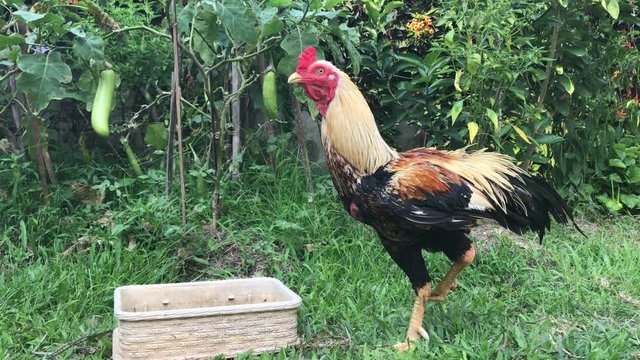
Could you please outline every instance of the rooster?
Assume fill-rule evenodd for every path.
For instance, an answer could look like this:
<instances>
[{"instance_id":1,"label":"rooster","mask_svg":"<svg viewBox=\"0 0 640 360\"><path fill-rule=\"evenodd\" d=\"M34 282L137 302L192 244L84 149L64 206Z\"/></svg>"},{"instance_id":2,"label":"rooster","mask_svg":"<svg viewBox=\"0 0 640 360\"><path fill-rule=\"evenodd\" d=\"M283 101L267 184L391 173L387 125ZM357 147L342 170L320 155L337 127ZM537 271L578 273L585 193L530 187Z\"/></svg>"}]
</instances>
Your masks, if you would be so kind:
<instances>
[{"instance_id":1,"label":"rooster","mask_svg":"<svg viewBox=\"0 0 640 360\"><path fill-rule=\"evenodd\" d=\"M577 227L566 204L554 189L541 178L532 176L518 167L505 155L482 150L470 153L464 150L442 151L431 148L419 148L399 153L386 144L378 130L372 113L363 95L346 74L327 61L316 59L316 50L310 46L299 56L297 69L288 79L288 83L301 85L322 116L321 135L330 174L345 210L355 219L372 227L377 233L386 251L407 276L416 294L405 340L394 346L400 351L408 350L417 339L430 337L423 327L426 301L444 301L450 291L456 287L456 277L474 260L475 248L469 237L470 228L481 218L493 219L502 226L517 233L532 230L538 232L541 241L550 224L550 217L565 225L569 220ZM434 289L422 253L423 249L432 252L442 252L453 262L449 271Z\"/></svg>"}]
</instances>

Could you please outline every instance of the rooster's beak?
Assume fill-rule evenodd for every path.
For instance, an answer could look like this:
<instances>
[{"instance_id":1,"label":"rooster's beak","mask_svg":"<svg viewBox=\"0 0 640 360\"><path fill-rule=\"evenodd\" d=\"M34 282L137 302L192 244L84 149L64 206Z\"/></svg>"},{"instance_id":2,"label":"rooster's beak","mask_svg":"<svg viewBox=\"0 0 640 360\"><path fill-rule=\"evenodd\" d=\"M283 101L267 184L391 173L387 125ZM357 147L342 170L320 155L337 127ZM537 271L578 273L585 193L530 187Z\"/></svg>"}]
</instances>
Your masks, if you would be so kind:
<instances>
[{"instance_id":1,"label":"rooster's beak","mask_svg":"<svg viewBox=\"0 0 640 360\"><path fill-rule=\"evenodd\" d=\"M302 82L302 78L301 75L296 72L295 72L289 76L288 81L289 84L294 84Z\"/></svg>"}]
</instances>

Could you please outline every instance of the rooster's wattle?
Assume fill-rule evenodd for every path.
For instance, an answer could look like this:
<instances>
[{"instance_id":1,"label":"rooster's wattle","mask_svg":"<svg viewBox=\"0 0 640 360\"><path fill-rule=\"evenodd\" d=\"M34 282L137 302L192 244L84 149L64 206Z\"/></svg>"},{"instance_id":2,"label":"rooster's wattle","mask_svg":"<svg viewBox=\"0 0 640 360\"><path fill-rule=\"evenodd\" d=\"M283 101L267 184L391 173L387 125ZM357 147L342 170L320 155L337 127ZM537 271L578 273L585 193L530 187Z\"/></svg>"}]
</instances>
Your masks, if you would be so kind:
<instances>
[{"instance_id":1,"label":"rooster's wattle","mask_svg":"<svg viewBox=\"0 0 640 360\"><path fill-rule=\"evenodd\" d=\"M440 151L433 148L419 148L400 153L388 146L378 131L373 115L364 97L348 76L329 62L316 59L316 50L310 46L300 56L297 70L289 77L288 82L301 84L309 98L313 100L322 117L321 134L330 173L343 205L352 217L374 228L388 253L408 277L416 294L407 334L407 341L396 346L400 351L409 348L412 340L429 337L422 325L427 299L443 301L451 289L455 287L455 279L474 258L475 250L468 234L479 218L495 219L501 226L518 233L528 230L537 231L541 238L550 226L550 217L561 223L574 222L566 203L544 179L532 176L512 163L510 157L492 152ZM432 292L431 280L421 253L423 249L433 252L442 252L454 262L451 269Z\"/></svg>"}]
</instances>

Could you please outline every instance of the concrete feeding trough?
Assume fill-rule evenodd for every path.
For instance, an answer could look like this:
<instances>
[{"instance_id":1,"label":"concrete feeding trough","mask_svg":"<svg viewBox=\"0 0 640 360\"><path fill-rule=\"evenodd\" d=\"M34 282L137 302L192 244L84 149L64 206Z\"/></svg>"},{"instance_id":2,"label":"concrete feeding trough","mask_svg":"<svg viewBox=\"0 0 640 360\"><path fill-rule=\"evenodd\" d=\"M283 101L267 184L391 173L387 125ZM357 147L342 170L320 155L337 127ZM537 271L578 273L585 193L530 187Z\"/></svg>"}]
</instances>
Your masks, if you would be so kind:
<instances>
[{"instance_id":1,"label":"concrete feeding trough","mask_svg":"<svg viewBox=\"0 0 640 360\"><path fill-rule=\"evenodd\" d=\"M275 351L298 343L297 328L297 310L301 304L301 298L278 280L271 278L240 279L186 283L124 286L116 289L114 295L114 311L118 324L113 333L113 359L189 359L208 358L221 355L229 357L251 350L255 354Z\"/></svg>"}]
</instances>

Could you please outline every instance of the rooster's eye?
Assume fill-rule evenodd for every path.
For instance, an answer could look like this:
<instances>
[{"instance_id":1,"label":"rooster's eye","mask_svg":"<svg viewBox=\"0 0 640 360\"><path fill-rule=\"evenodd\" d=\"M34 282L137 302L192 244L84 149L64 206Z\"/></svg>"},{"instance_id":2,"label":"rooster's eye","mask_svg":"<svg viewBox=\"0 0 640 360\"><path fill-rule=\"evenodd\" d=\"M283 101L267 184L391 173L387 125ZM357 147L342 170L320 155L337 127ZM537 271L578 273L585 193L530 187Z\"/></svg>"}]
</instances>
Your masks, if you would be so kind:
<instances>
[{"instance_id":1,"label":"rooster's eye","mask_svg":"<svg viewBox=\"0 0 640 360\"><path fill-rule=\"evenodd\" d=\"M322 68L320 68L316 70L316 74L318 75L322 75L324 73L324 69Z\"/></svg>"}]
</instances>

